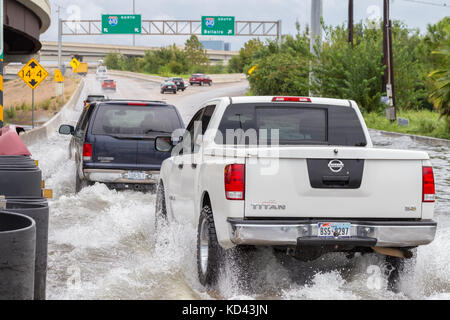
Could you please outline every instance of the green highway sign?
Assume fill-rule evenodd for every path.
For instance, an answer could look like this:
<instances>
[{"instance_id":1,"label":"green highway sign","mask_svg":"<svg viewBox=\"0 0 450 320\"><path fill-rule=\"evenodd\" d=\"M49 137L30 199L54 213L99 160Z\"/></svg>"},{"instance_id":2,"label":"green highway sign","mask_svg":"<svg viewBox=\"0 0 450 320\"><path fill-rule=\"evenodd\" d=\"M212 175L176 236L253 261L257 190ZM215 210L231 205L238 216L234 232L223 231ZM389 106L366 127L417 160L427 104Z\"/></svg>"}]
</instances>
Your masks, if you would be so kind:
<instances>
[{"instance_id":1,"label":"green highway sign","mask_svg":"<svg viewBox=\"0 0 450 320\"><path fill-rule=\"evenodd\" d=\"M142 20L141 15L136 15L130 14L126 15L116 15L108 14L106 15L102 15L102 34L141 34L142 30Z\"/></svg>"},{"instance_id":2,"label":"green highway sign","mask_svg":"<svg viewBox=\"0 0 450 320\"><path fill-rule=\"evenodd\" d=\"M202 35L230 36L235 36L235 17L229 16L202 16Z\"/></svg>"}]
</instances>

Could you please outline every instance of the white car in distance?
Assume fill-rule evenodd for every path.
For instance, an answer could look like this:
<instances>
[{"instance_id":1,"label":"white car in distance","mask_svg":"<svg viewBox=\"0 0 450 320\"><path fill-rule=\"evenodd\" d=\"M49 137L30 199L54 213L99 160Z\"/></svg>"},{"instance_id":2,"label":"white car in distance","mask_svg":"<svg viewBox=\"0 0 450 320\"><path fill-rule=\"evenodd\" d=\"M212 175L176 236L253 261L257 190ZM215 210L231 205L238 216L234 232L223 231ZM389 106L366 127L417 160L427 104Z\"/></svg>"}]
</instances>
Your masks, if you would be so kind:
<instances>
[{"instance_id":1,"label":"white car in distance","mask_svg":"<svg viewBox=\"0 0 450 320\"><path fill-rule=\"evenodd\" d=\"M97 80L106 79L108 76L107 67L105 66L99 66L97 69L96 74L96 78Z\"/></svg>"}]
</instances>

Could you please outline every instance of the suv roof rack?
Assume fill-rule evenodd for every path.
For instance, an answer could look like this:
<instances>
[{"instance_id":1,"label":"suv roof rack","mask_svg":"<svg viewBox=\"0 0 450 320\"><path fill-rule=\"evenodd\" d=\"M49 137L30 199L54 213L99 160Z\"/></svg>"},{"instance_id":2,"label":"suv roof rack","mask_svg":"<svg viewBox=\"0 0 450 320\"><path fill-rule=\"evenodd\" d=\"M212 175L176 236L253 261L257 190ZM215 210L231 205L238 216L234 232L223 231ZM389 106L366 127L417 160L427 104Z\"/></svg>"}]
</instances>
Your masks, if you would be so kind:
<instances>
[{"instance_id":1,"label":"suv roof rack","mask_svg":"<svg viewBox=\"0 0 450 320\"><path fill-rule=\"evenodd\" d=\"M155 100L142 100L124 99L115 99L109 98L109 99L101 101L97 101L97 102L102 103L117 103L117 104L126 102L133 103L144 103L159 104L168 105L168 103L163 101Z\"/></svg>"}]
</instances>

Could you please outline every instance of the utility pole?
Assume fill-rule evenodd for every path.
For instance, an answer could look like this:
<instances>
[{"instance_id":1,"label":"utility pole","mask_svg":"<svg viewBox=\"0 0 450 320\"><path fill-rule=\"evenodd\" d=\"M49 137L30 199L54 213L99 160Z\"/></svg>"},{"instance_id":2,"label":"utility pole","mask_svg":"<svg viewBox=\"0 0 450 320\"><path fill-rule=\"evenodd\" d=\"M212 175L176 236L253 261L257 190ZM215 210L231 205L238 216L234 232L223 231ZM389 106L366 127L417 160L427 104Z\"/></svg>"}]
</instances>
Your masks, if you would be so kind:
<instances>
[{"instance_id":1,"label":"utility pole","mask_svg":"<svg viewBox=\"0 0 450 320\"><path fill-rule=\"evenodd\" d=\"M316 55L320 52L316 52L315 47L319 48L320 46L322 34L321 19L323 15L323 5L322 0L311 0L311 17L310 40L310 51L312 55ZM310 69L309 84L310 88L309 92L309 96L312 96L311 88L312 82L313 84L314 76L312 70L312 62L310 62Z\"/></svg>"},{"instance_id":2,"label":"utility pole","mask_svg":"<svg viewBox=\"0 0 450 320\"><path fill-rule=\"evenodd\" d=\"M349 0L348 9L348 41L351 45L353 49L354 41L354 2L353 0Z\"/></svg>"},{"instance_id":3,"label":"utility pole","mask_svg":"<svg viewBox=\"0 0 450 320\"><path fill-rule=\"evenodd\" d=\"M392 121L395 121L397 118L397 113L395 101L394 76L393 54L392 43L392 23L390 19L390 0L384 0L383 15L383 64L385 67L383 82L383 86L382 90L386 93L388 99L389 107L386 112L387 118Z\"/></svg>"},{"instance_id":4,"label":"utility pole","mask_svg":"<svg viewBox=\"0 0 450 320\"><path fill-rule=\"evenodd\" d=\"M136 44L135 42L136 38L135 34L133 34L133 46L137 45ZM133 0L133 15L135 15L135 0Z\"/></svg>"},{"instance_id":5,"label":"utility pole","mask_svg":"<svg viewBox=\"0 0 450 320\"><path fill-rule=\"evenodd\" d=\"M322 15L323 17L323 7L322 0L311 0L311 24L310 39L311 37L310 46L310 52L315 55L317 53L314 48L315 45L320 45L322 33L321 20ZM317 44L316 40L318 40Z\"/></svg>"}]
</instances>

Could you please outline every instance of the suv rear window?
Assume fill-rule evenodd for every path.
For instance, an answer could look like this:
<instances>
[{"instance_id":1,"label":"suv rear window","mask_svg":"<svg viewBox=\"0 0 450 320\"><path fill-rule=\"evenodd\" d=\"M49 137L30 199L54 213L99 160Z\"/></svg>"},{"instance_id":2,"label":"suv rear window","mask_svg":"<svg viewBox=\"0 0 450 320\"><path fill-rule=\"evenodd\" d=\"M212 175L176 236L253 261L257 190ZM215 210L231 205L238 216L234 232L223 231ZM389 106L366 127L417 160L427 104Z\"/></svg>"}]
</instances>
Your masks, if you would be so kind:
<instances>
[{"instance_id":1,"label":"suv rear window","mask_svg":"<svg viewBox=\"0 0 450 320\"><path fill-rule=\"evenodd\" d=\"M173 107L163 106L141 106L113 105L103 104L98 107L98 111L95 118L92 129L92 134L97 135L141 135L155 136L162 133L171 133L175 130L182 127L180 120L177 113Z\"/></svg>"},{"instance_id":2,"label":"suv rear window","mask_svg":"<svg viewBox=\"0 0 450 320\"><path fill-rule=\"evenodd\" d=\"M279 129L279 145L330 145L353 146L365 146L367 142L362 127L355 111L349 107L322 105L284 104L262 103L264 104L232 104L226 110L219 126L219 131L216 137L216 144L255 144L250 139L250 129L256 130L256 135L260 144L265 137L259 135L261 129L267 129L267 143L272 144L271 137L274 129ZM233 132L241 128L247 136L239 136Z\"/></svg>"}]
</instances>

